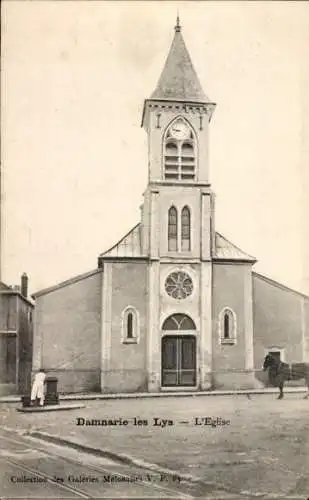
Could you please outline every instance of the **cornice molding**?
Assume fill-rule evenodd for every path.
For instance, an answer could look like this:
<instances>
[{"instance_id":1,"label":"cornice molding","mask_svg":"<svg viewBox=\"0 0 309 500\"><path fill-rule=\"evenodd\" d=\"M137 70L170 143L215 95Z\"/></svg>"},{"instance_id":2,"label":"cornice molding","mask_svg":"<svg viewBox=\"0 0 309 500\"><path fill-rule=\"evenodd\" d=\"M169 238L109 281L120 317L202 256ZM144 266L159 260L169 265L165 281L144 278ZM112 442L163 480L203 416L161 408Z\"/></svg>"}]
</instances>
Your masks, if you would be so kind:
<instances>
[{"instance_id":1,"label":"cornice molding","mask_svg":"<svg viewBox=\"0 0 309 500\"><path fill-rule=\"evenodd\" d=\"M164 110L176 110L182 112L188 113L189 112L200 115L202 114L207 115L210 121L216 106L216 103L212 102L208 102L202 103L201 102L179 101L155 99L145 99L144 103L141 126L143 126L146 112L147 108L156 109L161 111Z\"/></svg>"}]
</instances>

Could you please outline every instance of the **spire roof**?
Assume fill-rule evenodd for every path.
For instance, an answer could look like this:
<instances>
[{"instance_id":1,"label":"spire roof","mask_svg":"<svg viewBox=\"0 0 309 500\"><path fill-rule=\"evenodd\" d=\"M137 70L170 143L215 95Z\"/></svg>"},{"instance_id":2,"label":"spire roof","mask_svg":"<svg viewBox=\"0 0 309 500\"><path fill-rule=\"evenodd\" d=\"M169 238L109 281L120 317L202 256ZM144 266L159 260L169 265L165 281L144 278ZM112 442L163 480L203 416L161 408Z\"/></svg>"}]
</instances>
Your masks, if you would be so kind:
<instances>
[{"instance_id":1,"label":"spire roof","mask_svg":"<svg viewBox=\"0 0 309 500\"><path fill-rule=\"evenodd\" d=\"M183 38L179 21L179 16L177 15L174 38L166 61L155 91L151 94L151 99L177 100L195 102L210 102L208 98L205 94L199 81Z\"/></svg>"}]
</instances>

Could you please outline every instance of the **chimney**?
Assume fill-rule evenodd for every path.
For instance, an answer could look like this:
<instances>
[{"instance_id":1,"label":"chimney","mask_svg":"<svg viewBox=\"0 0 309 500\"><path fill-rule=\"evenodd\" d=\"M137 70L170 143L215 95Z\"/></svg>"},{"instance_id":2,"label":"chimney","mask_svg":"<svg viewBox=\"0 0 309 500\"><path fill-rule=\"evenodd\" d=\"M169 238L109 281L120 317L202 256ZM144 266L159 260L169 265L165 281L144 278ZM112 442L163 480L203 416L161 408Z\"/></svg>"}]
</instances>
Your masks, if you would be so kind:
<instances>
[{"instance_id":1,"label":"chimney","mask_svg":"<svg viewBox=\"0 0 309 500\"><path fill-rule=\"evenodd\" d=\"M25 297L27 298L28 292L28 277L26 273L23 273L21 277L21 294Z\"/></svg>"}]
</instances>

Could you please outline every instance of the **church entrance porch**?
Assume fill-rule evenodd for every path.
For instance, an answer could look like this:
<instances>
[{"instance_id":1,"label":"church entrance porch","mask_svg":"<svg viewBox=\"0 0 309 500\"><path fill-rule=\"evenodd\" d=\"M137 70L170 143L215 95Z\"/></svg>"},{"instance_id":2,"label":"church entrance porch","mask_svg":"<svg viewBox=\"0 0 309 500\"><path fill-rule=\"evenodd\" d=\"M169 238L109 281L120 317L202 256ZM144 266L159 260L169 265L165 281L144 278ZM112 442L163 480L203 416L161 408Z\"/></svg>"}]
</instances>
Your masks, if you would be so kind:
<instances>
[{"instance_id":1,"label":"church entrance porch","mask_svg":"<svg viewBox=\"0 0 309 500\"><path fill-rule=\"evenodd\" d=\"M163 335L161 342L161 387L195 387L197 382L196 377L196 328L194 323L190 317L186 315L178 313L168 317L164 322L162 327Z\"/></svg>"},{"instance_id":2,"label":"church entrance porch","mask_svg":"<svg viewBox=\"0 0 309 500\"><path fill-rule=\"evenodd\" d=\"M168 335L162 338L162 387L189 386L196 386L196 337L192 335L173 336L175 335L168 336Z\"/></svg>"}]
</instances>

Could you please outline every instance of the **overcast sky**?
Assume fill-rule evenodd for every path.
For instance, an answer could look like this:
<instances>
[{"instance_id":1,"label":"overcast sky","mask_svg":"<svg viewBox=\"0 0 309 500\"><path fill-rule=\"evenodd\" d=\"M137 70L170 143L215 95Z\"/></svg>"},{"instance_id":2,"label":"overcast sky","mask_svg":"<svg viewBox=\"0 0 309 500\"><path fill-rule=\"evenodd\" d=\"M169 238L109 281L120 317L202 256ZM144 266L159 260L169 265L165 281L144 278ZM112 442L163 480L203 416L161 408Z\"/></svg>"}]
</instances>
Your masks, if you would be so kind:
<instances>
[{"instance_id":1,"label":"overcast sky","mask_svg":"<svg viewBox=\"0 0 309 500\"><path fill-rule=\"evenodd\" d=\"M246 252L258 258L257 270L292 287L309 292L305 269L309 255L305 229L308 225L308 207L305 203L305 172L309 170L308 138L309 40L309 2L110 2L6 1L2 2L2 167L3 171L2 256L2 279L10 284L18 283L20 274L25 270L30 276L30 292L35 291L96 267L98 255L112 245L139 220L139 208L147 181L146 133L140 127L143 102L155 88L172 41L178 7L185 41L205 92L218 105L211 123L210 146L210 179L216 196L216 229Z\"/></svg>"}]
</instances>

